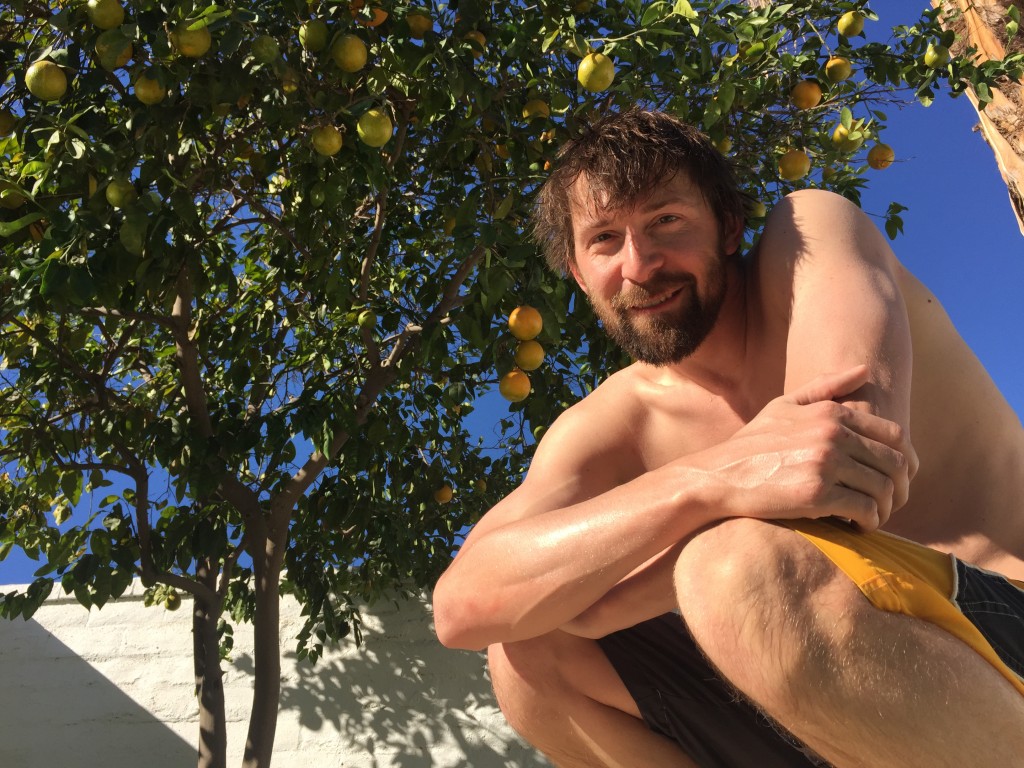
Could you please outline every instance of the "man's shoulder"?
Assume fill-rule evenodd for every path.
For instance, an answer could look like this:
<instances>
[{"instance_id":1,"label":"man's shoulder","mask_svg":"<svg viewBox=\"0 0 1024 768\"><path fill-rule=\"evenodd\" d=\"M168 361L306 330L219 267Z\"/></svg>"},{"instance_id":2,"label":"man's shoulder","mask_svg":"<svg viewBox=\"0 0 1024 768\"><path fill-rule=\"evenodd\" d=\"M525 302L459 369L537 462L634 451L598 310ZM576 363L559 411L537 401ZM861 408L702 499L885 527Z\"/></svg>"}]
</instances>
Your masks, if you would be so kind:
<instances>
[{"instance_id":1,"label":"man's shoulder","mask_svg":"<svg viewBox=\"0 0 1024 768\"><path fill-rule=\"evenodd\" d=\"M620 445L629 437L642 409L637 393L643 379L639 366L634 364L612 374L587 395L564 411L551 426L545 436L544 442L549 444L568 440L582 452L599 452L610 446Z\"/></svg>"}]
</instances>

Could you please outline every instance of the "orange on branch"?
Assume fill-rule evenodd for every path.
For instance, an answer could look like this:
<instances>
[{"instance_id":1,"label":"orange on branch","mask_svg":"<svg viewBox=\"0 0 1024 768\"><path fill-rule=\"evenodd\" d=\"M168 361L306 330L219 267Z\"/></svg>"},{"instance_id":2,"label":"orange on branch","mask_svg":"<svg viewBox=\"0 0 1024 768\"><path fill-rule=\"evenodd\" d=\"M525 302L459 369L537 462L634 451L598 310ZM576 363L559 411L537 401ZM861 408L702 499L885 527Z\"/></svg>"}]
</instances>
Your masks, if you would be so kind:
<instances>
[{"instance_id":1,"label":"orange on branch","mask_svg":"<svg viewBox=\"0 0 1024 768\"><path fill-rule=\"evenodd\" d=\"M592 52L583 58L578 68L577 78L580 85L588 91L597 92L607 90L612 84L615 78L616 70L612 59L600 52Z\"/></svg>"},{"instance_id":2,"label":"orange on branch","mask_svg":"<svg viewBox=\"0 0 1024 768\"><path fill-rule=\"evenodd\" d=\"M170 35L170 39L174 48L184 57L197 59L202 57L208 52L212 45L212 37L208 27L204 25L190 29L190 22L182 22L177 25Z\"/></svg>"},{"instance_id":3,"label":"orange on branch","mask_svg":"<svg viewBox=\"0 0 1024 768\"><path fill-rule=\"evenodd\" d=\"M513 336L521 341L528 341L539 335L543 328L543 320L538 310L528 305L523 305L514 309L509 316L508 325Z\"/></svg>"},{"instance_id":4,"label":"orange on branch","mask_svg":"<svg viewBox=\"0 0 1024 768\"><path fill-rule=\"evenodd\" d=\"M529 377L526 373L518 369L514 369L502 377L499 382L499 392L502 397L511 402L520 402L530 395L531 385Z\"/></svg>"},{"instance_id":5,"label":"orange on branch","mask_svg":"<svg viewBox=\"0 0 1024 768\"><path fill-rule=\"evenodd\" d=\"M531 340L523 341L518 344L514 354L514 359L517 366L524 371L533 371L540 367L544 360L545 352L543 346L535 340Z\"/></svg>"},{"instance_id":6,"label":"orange on branch","mask_svg":"<svg viewBox=\"0 0 1024 768\"><path fill-rule=\"evenodd\" d=\"M881 170L888 168L894 161L895 156L894 151L889 145L879 143L874 146L868 151L867 158L867 163L872 169Z\"/></svg>"},{"instance_id":7,"label":"orange on branch","mask_svg":"<svg viewBox=\"0 0 1024 768\"><path fill-rule=\"evenodd\" d=\"M804 110L816 107L822 100L823 93L821 88L817 81L813 80L804 80L794 86L790 93L792 103L798 108Z\"/></svg>"},{"instance_id":8,"label":"orange on branch","mask_svg":"<svg viewBox=\"0 0 1024 768\"><path fill-rule=\"evenodd\" d=\"M791 149L781 156L778 162L779 172L780 177L788 181L795 181L801 179L809 173L811 165L810 157L803 151L795 149Z\"/></svg>"},{"instance_id":9,"label":"orange on branch","mask_svg":"<svg viewBox=\"0 0 1024 768\"><path fill-rule=\"evenodd\" d=\"M850 61L844 57L832 57L826 62L825 71L827 78L834 83L839 83L851 77L852 73L852 65Z\"/></svg>"},{"instance_id":10,"label":"orange on branch","mask_svg":"<svg viewBox=\"0 0 1024 768\"><path fill-rule=\"evenodd\" d=\"M25 76L26 85L31 94L42 101L55 101L60 99L66 92L68 85L67 78L62 68L50 60L43 59L35 62L29 66Z\"/></svg>"},{"instance_id":11,"label":"orange on branch","mask_svg":"<svg viewBox=\"0 0 1024 768\"><path fill-rule=\"evenodd\" d=\"M330 54L333 60L342 71L350 73L357 72L365 66L368 58L368 51L364 42L358 37L350 33L337 39L331 48Z\"/></svg>"}]
</instances>

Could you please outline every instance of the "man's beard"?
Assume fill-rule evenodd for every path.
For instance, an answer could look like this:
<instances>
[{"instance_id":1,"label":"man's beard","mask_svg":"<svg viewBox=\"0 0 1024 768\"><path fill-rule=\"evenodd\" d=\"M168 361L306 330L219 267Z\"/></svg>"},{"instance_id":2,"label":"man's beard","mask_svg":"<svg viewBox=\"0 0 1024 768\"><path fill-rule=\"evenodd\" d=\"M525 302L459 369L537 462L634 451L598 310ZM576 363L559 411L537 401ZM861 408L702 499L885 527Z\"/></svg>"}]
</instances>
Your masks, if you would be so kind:
<instances>
[{"instance_id":1,"label":"man's beard","mask_svg":"<svg viewBox=\"0 0 1024 768\"><path fill-rule=\"evenodd\" d=\"M725 261L727 257L722 254L710 267L707 274L704 295L699 295L695 278L690 273L659 273L643 285L634 285L617 294L607 306L591 302L595 312L612 340L620 346L635 360L656 366L662 366L678 362L691 355L698 349L715 325L726 295ZM677 308L638 318L631 314L630 308L640 306L669 291L680 291L683 297L675 296L670 300L680 303Z\"/></svg>"}]
</instances>

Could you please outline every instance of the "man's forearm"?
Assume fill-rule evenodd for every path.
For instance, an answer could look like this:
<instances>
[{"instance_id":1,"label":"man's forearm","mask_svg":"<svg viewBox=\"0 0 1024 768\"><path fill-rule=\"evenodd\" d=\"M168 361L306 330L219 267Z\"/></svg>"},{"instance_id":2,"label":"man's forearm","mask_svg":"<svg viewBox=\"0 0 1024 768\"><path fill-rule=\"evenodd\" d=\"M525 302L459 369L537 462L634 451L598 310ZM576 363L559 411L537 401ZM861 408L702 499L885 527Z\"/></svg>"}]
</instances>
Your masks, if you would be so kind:
<instances>
[{"instance_id":1,"label":"man's forearm","mask_svg":"<svg viewBox=\"0 0 1024 768\"><path fill-rule=\"evenodd\" d=\"M668 549L630 574L579 615L560 627L565 632L583 637L598 638L676 609L677 605L673 576L675 565L683 546L681 542Z\"/></svg>"},{"instance_id":2,"label":"man's forearm","mask_svg":"<svg viewBox=\"0 0 1024 768\"><path fill-rule=\"evenodd\" d=\"M444 645L475 649L495 643L531 638L557 629L590 608L633 571L691 533L709 523L718 512L704 500L701 473L678 462L645 475L586 502L521 519L490 532L467 545L437 585L434 598L436 630Z\"/></svg>"}]
</instances>

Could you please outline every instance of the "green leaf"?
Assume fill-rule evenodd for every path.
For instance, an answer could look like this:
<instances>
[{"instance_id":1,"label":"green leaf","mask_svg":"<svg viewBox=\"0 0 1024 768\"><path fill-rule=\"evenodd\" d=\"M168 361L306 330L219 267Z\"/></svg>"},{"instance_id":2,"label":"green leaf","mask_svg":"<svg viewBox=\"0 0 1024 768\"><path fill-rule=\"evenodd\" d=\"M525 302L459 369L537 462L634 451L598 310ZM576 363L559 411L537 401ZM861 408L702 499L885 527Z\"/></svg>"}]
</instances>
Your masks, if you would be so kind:
<instances>
[{"instance_id":1,"label":"green leaf","mask_svg":"<svg viewBox=\"0 0 1024 768\"><path fill-rule=\"evenodd\" d=\"M698 15L694 10L688 0L676 0L673 9L673 13L687 19L697 19Z\"/></svg>"}]
</instances>

